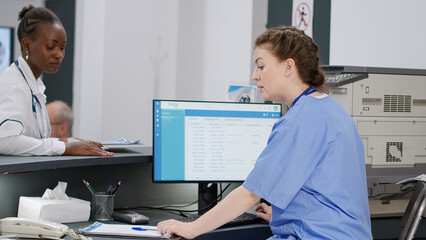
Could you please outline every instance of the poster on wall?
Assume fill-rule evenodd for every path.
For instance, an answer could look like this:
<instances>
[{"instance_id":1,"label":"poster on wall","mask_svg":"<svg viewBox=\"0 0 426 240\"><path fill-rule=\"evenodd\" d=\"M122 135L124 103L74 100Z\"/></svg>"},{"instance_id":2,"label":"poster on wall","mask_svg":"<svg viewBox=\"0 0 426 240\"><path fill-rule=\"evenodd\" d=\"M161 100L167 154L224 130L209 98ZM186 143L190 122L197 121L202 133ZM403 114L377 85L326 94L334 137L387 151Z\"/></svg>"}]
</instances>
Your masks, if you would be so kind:
<instances>
[{"instance_id":1,"label":"poster on wall","mask_svg":"<svg viewBox=\"0 0 426 240\"><path fill-rule=\"evenodd\" d=\"M296 28L305 32L308 36L313 37L313 5L314 7L313 1L315 0L293 0L292 21L292 26L296 27Z\"/></svg>"},{"instance_id":2,"label":"poster on wall","mask_svg":"<svg viewBox=\"0 0 426 240\"><path fill-rule=\"evenodd\" d=\"M13 52L12 44L13 38L13 29L8 27L0 27L0 74L5 70L8 68L11 63L12 56Z\"/></svg>"}]
</instances>

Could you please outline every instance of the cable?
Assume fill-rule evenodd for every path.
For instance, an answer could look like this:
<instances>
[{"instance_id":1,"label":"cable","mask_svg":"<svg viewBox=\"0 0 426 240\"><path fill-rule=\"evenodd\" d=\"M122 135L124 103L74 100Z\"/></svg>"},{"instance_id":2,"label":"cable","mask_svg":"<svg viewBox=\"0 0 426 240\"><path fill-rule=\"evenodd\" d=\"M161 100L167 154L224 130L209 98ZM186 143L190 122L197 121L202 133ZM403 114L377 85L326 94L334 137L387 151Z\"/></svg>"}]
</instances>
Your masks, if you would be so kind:
<instances>
[{"instance_id":1,"label":"cable","mask_svg":"<svg viewBox=\"0 0 426 240\"><path fill-rule=\"evenodd\" d=\"M76 234L73 229L69 229L67 233L72 239L77 240L92 240L92 238L88 237L86 237L80 234Z\"/></svg>"}]
</instances>

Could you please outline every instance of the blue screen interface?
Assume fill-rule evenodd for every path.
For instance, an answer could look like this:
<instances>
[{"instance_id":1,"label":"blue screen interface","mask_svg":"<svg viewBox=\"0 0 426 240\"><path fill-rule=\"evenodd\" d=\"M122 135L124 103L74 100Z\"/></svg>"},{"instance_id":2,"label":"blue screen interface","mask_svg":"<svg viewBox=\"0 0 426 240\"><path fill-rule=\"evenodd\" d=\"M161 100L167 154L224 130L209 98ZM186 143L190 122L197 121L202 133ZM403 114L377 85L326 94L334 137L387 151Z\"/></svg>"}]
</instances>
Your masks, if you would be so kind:
<instances>
[{"instance_id":1,"label":"blue screen interface","mask_svg":"<svg viewBox=\"0 0 426 240\"><path fill-rule=\"evenodd\" d=\"M274 123L281 117L281 104L240 103L230 102L207 102L187 101L153 100L153 157L153 180L157 182L195 182L206 181L211 182L244 181L247 176L253 168L258 157L265 147Z\"/></svg>"}]
</instances>

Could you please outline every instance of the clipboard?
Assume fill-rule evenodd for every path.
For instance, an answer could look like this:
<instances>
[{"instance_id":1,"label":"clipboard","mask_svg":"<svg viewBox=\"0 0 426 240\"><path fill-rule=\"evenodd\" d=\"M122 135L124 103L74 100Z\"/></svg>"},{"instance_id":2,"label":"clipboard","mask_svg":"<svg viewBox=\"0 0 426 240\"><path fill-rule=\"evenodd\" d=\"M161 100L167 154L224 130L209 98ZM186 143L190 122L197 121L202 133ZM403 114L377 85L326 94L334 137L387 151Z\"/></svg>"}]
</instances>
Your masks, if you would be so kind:
<instances>
[{"instance_id":1,"label":"clipboard","mask_svg":"<svg viewBox=\"0 0 426 240\"><path fill-rule=\"evenodd\" d=\"M158 232L156 226L140 225L115 224L105 224L100 222L96 222L91 225L85 228L79 229L79 232L84 235L103 236L118 236L129 237L152 238L157 238L170 239L171 236L168 234L162 234Z\"/></svg>"}]
</instances>

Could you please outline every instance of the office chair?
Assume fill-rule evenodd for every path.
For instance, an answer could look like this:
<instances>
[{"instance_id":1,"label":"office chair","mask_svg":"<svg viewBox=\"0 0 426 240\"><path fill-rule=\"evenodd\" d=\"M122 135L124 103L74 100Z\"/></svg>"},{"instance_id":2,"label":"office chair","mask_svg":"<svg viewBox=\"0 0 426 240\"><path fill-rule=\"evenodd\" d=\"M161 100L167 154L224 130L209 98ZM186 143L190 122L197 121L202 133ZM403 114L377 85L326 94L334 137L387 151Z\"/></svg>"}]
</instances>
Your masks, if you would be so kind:
<instances>
[{"instance_id":1,"label":"office chair","mask_svg":"<svg viewBox=\"0 0 426 240\"><path fill-rule=\"evenodd\" d=\"M413 239L416 232L421 219L423 215L426 204L426 182L417 182L415 188L414 192L408 204L404 214L401 220L401 226L404 228L400 236L399 240L409 240Z\"/></svg>"}]
</instances>

